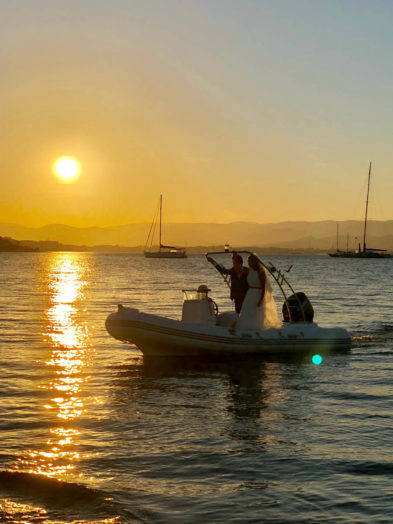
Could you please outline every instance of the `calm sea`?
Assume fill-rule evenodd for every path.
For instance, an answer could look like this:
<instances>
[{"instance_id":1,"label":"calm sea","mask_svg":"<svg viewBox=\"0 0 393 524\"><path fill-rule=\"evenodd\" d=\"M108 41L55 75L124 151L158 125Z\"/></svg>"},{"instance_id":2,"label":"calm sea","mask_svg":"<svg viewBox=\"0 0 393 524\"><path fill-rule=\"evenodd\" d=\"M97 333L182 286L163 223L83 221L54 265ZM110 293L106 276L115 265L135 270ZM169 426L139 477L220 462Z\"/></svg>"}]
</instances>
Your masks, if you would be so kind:
<instances>
[{"instance_id":1,"label":"calm sea","mask_svg":"<svg viewBox=\"0 0 393 524\"><path fill-rule=\"evenodd\" d=\"M268 256L262 258L286 270L293 263L289 276L296 290L304 291L312 301L319 325L346 327L354 337L354 347L349 353L327 356L318 367L308 357L292 359L245 358L234 360L144 359L138 349L112 339L105 330L104 320L120 303L179 319L182 301L181 289L208 283L213 298L224 308L229 307L228 292L220 277L201 255L182 260L156 260L128 254L63 253L0 253L0 521L17 523L112 522L178 523L393 522L393 260L332 259L327 256Z\"/></svg>"}]
</instances>

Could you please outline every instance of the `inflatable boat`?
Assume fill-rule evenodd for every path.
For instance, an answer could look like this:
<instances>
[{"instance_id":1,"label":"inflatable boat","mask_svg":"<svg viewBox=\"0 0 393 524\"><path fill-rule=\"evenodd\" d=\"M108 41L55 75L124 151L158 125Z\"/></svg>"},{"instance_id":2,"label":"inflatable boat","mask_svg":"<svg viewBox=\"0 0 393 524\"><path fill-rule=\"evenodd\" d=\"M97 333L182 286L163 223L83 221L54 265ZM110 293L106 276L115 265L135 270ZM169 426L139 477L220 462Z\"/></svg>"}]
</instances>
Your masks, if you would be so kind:
<instances>
[{"instance_id":1,"label":"inflatable boat","mask_svg":"<svg viewBox=\"0 0 393 524\"><path fill-rule=\"evenodd\" d=\"M351 335L342 327L322 327L313 321L314 312L311 303L303 292L296 293L289 283L284 271L266 265L259 259L264 268L276 283L284 298L282 309L283 319L278 327L266 329L242 329L237 327L238 315L232 311L219 313L217 305L208 295L208 288L203 285L196 290L183 290L183 303L181 320L176 320L144 312L132 307L127 307L119 304L117 312L110 313L106 320L106 328L109 334L118 340L134 344L147 356L182 356L268 354L309 352L324 354L328 352L349 350L351 343ZM205 255L210 260L214 256L229 252L210 252ZM235 253L252 254L248 251L239 251ZM229 284L228 276L223 275L225 281Z\"/></svg>"}]
</instances>

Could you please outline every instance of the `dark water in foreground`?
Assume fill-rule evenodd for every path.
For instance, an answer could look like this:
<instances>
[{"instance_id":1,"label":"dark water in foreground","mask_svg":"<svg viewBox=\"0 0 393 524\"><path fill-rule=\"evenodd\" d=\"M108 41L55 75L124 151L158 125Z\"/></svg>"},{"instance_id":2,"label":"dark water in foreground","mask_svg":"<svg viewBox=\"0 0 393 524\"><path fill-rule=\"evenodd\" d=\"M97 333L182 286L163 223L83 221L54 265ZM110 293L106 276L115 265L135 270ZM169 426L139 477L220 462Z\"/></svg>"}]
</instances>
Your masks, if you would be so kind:
<instances>
[{"instance_id":1,"label":"dark water in foreground","mask_svg":"<svg viewBox=\"0 0 393 524\"><path fill-rule=\"evenodd\" d=\"M392 358L393 354L393 260L335 260L326 256L265 257L284 269L294 263L290 276L295 288L306 292L313 303L318 324L345 326L354 337L354 348L347 354L326 356L320 366L312 365L310 358L218 360L144 360L139 350L109 338L103 323L119 302L176 318L180 313L182 298L180 290L206 282L219 305L230 305L220 278L200 255L177 261L146 260L138 255L66 253L33 254L1 253L0 258L0 522L57 522L146 522L150 523L223 522L393 522Z\"/></svg>"}]
</instances>

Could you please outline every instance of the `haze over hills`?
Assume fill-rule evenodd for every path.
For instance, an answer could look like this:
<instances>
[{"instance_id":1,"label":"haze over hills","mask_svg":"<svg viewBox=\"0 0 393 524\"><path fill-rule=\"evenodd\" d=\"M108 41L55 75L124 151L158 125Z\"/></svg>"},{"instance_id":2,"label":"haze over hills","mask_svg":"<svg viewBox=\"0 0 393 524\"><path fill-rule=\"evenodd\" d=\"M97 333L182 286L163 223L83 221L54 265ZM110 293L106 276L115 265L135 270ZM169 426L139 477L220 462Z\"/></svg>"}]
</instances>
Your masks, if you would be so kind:
<instances>
[{"instance_id":1,"label":"haze over hills","mask_svg":"<svg viewBox=\"0 0 393 524\"><path fill-rule=\"evenodd\" d=\"M267 246L297 249L335 249L337 244L336 232L337 221L321 221L319 222L288 222L264 224L249 222L235 222L226 224L210 223L167 223L163 229L163 243L188 247L220 245L228 243L232 246ZM120 246L144 246L150 225L146 223L131 224L115 227L96 227L80 228L59 224L51 224L36 229L10 223L0 223L0 235L11 237L18 240L52 241L83 246L105 245ZM367 247L393 250L393 220L385 221L370 221L367 225ZM349 221L339 222L339 248L346 249L348 233L348 244L350 249L354 249L358 242L363 242L363 221Z\"/></svg>"}]
</instances>

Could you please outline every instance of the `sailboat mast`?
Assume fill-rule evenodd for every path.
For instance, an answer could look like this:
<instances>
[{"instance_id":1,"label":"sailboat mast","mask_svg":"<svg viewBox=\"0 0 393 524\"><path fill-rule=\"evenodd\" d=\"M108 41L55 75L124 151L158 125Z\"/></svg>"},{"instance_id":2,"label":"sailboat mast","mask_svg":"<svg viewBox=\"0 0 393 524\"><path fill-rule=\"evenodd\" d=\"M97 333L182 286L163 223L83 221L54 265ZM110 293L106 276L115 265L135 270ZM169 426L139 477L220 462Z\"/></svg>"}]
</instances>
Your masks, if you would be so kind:
<instances>
[{"instance_id":1,"label":"sailboat mast","mask_svg":"<svg viewBox=\"0 0 393 524\"><path fill-rule=\"evenodd\" d=\"M369 166L368 181L367 193L366 204L365 215L364 230L363 247L363 251L365 254L366 250L366 236L367 218L368 208L369 194L370 182L371 170L371 166L372 164L371 161Z\"/></svg>"},{"instance_id":2,"label":"sailboat mast","mask_svg":"<svg viewBox=\"0 0 393 524\"><path fill-rule=\"evenodd\" d=\"M159 249L161 250L162 241L161 236L162 230L161 232L162 226L162 193L160 196L160 213L159 230Z\"/></svg>"}]
</instances>

